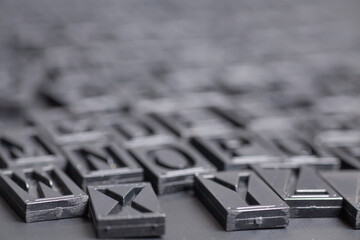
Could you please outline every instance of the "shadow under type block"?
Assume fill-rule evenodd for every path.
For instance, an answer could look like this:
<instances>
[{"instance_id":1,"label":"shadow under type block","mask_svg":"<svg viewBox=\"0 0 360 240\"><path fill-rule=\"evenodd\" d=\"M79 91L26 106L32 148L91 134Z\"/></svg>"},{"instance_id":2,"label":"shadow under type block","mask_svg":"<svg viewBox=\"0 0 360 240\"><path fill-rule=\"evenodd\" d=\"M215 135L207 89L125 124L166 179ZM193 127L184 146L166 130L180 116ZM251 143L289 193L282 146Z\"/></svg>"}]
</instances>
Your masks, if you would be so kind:
<instances>
[{"instance_id":1,"label":"shadow under type block","mask_svg":"<svg viewBox=\"0 0 360 240\"><path fill-rule=\"evenodd\" d=\"M45 167L3 171L0 175L0 190L2 195L9 204L19 215L25 222L30 222L51 220L83 216L86 211L88 200L88 196L60 170L51 166Z\"/></svg>"}]
</instances>

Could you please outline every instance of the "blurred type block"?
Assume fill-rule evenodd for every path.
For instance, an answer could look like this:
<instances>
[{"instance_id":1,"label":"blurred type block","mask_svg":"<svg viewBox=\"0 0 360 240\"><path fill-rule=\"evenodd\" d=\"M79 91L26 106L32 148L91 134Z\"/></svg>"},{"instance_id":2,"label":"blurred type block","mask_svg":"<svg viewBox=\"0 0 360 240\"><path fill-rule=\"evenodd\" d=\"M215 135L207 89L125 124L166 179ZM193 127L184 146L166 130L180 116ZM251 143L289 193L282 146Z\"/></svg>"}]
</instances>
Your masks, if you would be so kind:
<instances>
[{"instance_id":1,"label":"blurred type block","mask_svg":"<svg viewBox=\"0 0 360 240\"><path fill-rule=\"evenodd\" d=\"M124 149L122 149L115 144L108 141L107 142L83 143L65 146L63 148L64 152L69 164L69 170L70 174L76 183L85 191L87 185L111 184L142 181L143 179L143 170Z\"/></svg>"},{"instance_id":2,"label":"blurred type block","mask_svg":"<svg viewBox=\"0 0 360 240\"><path fill-rule=\"evenodd\" d=\"M200 153L197 152L187 144L180 142L176 142L167 142L152 145L133 148L131 150L132 155L135 157L144 168L146 178L150 180L155 190L159 194L165 194L184 190L192 188L193 184L194 174L214 172L215 168L202 157Z\"/></svg>"},{"instance_id":3,"label":"blurred type block","mask_svg":"<svg viewBox=\"0 0 360 240\"><path fill-rule=\"evenodd\" d=\"M252 164L268 162L276 162L280 161L280 158L272 148L270 144L267 144L264 140L249 132L243 131L230 131L232 132L227 132L205 136L196 136L192 137L191 142L200 152L220 170L225 170L246 169Z\"/></svg>"},{"instance_id":4,"label":"blurred type block","mask_svg":"<svg viewBox=\"0 0 360 240\"><path fill-rule=\"evenodd\" d=\"M57 147L48 139L39 133L38 128L27 127L29 128L11 129L0 131L0 163L2 168L21 168L43 165L53 164L62 168L65 166L65 160Z\"/></svg>"},{"instance_id":5,"label":"blurred type block","mask_svg":"<svg viewBox=\"0 0 360 240\"><path fill-rule=\"evenodd\" d=\"M110 132L112 132L114 137L124 146L135 146L152 143L169 139L173 139L174 135L164 127L154 120L147 115L133 114L127 114L127 115L117 112L118 113L102 114L98 116L101 126L108 127Z\"/></svg>"}]
</instances>

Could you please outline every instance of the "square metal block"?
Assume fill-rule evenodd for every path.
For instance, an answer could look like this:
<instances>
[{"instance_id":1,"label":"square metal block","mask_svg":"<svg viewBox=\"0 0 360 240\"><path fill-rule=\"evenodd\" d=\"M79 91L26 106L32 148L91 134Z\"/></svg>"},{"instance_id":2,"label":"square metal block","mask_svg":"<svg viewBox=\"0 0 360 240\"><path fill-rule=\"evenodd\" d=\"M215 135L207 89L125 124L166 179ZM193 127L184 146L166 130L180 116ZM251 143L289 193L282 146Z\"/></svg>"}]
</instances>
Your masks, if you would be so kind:
<instances>
[{"instance_id":1,"label":"square metal block","mask_svg":"<svg viewBox=\"0 0 360 240\"><path fill-rule=\"evenodd\" d=\"M60 170L51 166L46 167L11 170L4 171L0 173L0 190L2 195L9 204L25 222L30 222L51 220L83 216L86 211L88 200L88 196Z\"/></svg>"},{"instance_id":2,"label":"square metal block","mask_svg":"<svg viewBox=\"0 0 360 240\"><path fill-rule=\"evenodd\" d=\"M189 145L180 141L176 142L173 142L166 142L149 146L138 147L130 149L132 154L144 168L146 178L150 180L155 190L159 194L165 194L184 190L192 188L193 184L194 174L214 172L215 168L209 163L195 150Z\"/></svg>"},{"instance_id":3,"label":"square metal block","mask_svg":"<svg viewBox=\"0 0 360 240\"><path fill-rule=\"evenodd\" d=\"M65 166L65 161L57 146L45 136L39 133L38 128L28 127L29 128L13 129L9 129L0 131L0 165L4 168L20 168L52 164L62 168Z\"/></svg>"},{"instance_id":4,"label":"square metal block","mask_svg":"<svg viewBox=\"0 0 360 240\"><path fill-rule=\"evenodd\" d=\"M327 183L328 182L344 199L343 207L342 211L342 215L349 223L353 228L358 229L360 228L360 212L359 195L360 181L359 183L360 175L360 171L354 170L344 170L342 171L327 171L321 172L321 174Z\"/></svg>"},{"instance_id":5,"label":"square metal block","mask_svg":"<svg viewBox=\"0 0 360 240\"><path fill-rule=\"evenodd\" d=\"M38 117L34 120L35 124L39 126L43 133L47 135L51 140L60 146L82 142L103 141L109 138L111 138L111 134L104 128L100 126L95 116L87 115L76 115L67 113L62 111L58 112L50 112L49 115L44 115L40 118Z\"/></svg>"},{"instance_id":6,"label":"square metal block","mask_svg":"<svg viewBox=\"0 0 360 240\"><path fill-rule=\"evenodd\" d=\"M134 113L125 115L121 113L117 112L118 113L100 114L97 116L99 120L101 126L107 127L109 132L113 133L114 138L123 146L129 147L134 146L140 146L146 144L151 144L155 142L163 141L167 139L171 140L175 138L175 135L149 116L145 114L134 114Z\"/></svg>"},{"instance_id":7,"label":"square metal block","mask_svg":"<svg viewBox=\"0 0 360 240\"><path fill-rule=\"evenodd\" d=\"M253 171L247 170L237 171L221 172L213 174L203 174L195 177L195 192L198 197L213 215L220 224L224 227L226 231L242 230L286 227L288 224L289 212L289 208L283 200L262 180Z\"/></svg>"},{"instance_id":8,"label":"square metal block","mask_svg":"<svg viewBox=\"0 0 360 240\"><path fill-rule=\"evenodd\" d=\"M102 142L82 143L65 146L63 148L64 153L68 161L68 166L69 172L74 181L85 191L88 185L111 184L142 181L143 179L143 170L126 151L110 141L104 141Z\"/></svg>"},{"instance_id":9,"label":"square metal block","mask_svg":"<svg viewBox=\"0 0 360 240\"><path fill-rule=\"evenodd\" d=\"M274 147L263 139L250 132L244 131L229 131L220 134L216 134L205 136L195 136L191 138L192 145L198 150L220 170L232 170L247 169L252 164L271 162L278 162L281 160L280 156Z\"/></svg>"},{"instance_id":10,"label":"square metal block","mask_svg":"<svg viewBox=\"0 0 360 240\"><path fill-rule=\"evenodd\" d=\"M293 218L299 217L303 218L326 217L337 217L340 213L342 207L343 199L333 188L320 177L316 168L309 166L268 166L262 165L264 166L254 166L252 167L267 184L290 206L290 216Z\"/></svg>"},{"instance_id":11,"label":"square metal block","mask_svg":"<svg viewBox=\"0 0 360 240\"><path fill-rule=\"evenodd\" d=\"M148 183L135 183L133 184L103 185L101 186L89 186L88 191L90 198L90 211L95 231L99 238L141 237L162 236L165 232L165 215L162 211L156 196L150 184Z\"/></svg>"},{"instance_id":12,"label":"square metal block","mask_svg":"<svg viewBox=\"0 0 360 240\"><path fill-rule=\"evenodd\" d=\"M218 133L226 130L230 130L234 128L234 125L229 121L228 121L216 112L214 108L199 108L197 109L190 109L175 111L167 113L163 113L153 114L153 117L160 122L175 134L178 136L186 137L190 136L194 134L199 134L201 135L206 134L209 132L216 132Z\"/></svg>"}]
</instances>

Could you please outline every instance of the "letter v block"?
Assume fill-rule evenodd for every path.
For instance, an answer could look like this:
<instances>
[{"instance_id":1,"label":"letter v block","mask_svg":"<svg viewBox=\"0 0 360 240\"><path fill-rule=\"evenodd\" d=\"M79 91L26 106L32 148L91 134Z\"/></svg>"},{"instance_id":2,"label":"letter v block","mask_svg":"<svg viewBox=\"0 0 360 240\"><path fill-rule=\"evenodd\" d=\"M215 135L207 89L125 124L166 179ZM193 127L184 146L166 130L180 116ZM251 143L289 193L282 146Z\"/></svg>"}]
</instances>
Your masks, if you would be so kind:
<instances>
[{"instance_id":1,"label":"letter v block","mask_svg":"<svg viewBox=\"0 0 360 240\"><path fill-rule=\"evenodd\" d=\"M225 229L227 231L253 229L276 228L285 227L288 225L289 209L285 202L264 183L253 171L244 171L223 172L206 175L199 175L195 177L195 192L198 197Z\"/></svg>"},{"instance_id":2,"label":"letter v block","mask_svg":"<svg viewBox=\"0 0 360 240\"><path fill-rule=\"evenodd\" d=\"M285 202L290 206L290 214L292 218L301 217L301 218L308 217L335 217L339 215L342 206L343 198L335 192L335 190L322 179L318 174L316 168L309 166L298 166L290 167L285 165L271 166L261 166L253 166L253 168L278 195L282 197Z\"/></svg>"},{"instance_id":3,"label":"letter v block","mask_svg":"<svg viewBox=\"0 0 360 240\"><path fill-rule=\"evenodd\" d=\"M89 186L88 191L90 198L90 211L95 231L99 238L111 238L134 237L144 237L159 236L165 234L165 215L161 209L156 196L150 184L148 183L135 183L133 184L103 185L104 186Z\"/></svg>"},{"instance_id":4,"label":"letter v block","mask_svg":"<svg viewBox=\"0 0 360 240\"><path fill-rule=\"evenodd\" d=\"M48 166L41 168L33 168L1 172L0 177L0 189L1 193L5 199L13 208L25 222L32 222L83 216L85 213L88 200L88 196L60 170L52 166Z\"/></svg>"}]
</instances>

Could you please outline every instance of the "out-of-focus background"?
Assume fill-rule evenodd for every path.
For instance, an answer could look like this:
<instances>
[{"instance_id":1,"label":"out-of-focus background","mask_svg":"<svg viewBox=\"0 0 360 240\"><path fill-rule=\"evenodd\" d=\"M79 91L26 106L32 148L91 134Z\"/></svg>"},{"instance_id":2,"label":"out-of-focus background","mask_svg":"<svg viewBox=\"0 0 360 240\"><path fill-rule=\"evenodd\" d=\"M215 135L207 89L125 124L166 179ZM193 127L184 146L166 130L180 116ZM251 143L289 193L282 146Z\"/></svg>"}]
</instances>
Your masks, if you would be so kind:
<instances>
[{"instance_id":1,"label":"out-of-focus background","mask_svg":"<svg viewBox=\"0 0 360 240\"><path fill-rule=\"evenodd\" d=\"M296 126L315 140L319 135L329 137L326 131L358 131L360 124L360 1L355 0L123 0L0 0L0 126L2 130L29 125L29 114L36 118L51 118L50 114L40 115L51 108L62 107L75 116L93 114L100 118L104 112L119 111L125 114L172 113L185 109L201 109L205 107L216 107L227 120L231 119L237 128L258 131L279 129ZM239 239L240 232L226 233L201 203L190 193L180 193L158 198L167 215L166 234L163 239ZM81 218L29 224L23 223L4 201L0 198L0 239L49 239L55 235L57 239L90 239L95 237L89 220ZM359 239L359 233L337 218L325 219L292 219L287 229L252 231L241 232L241 237L258 239ZM211 123L207 115L195 114L194 119L200 118L199 125ZM342 163L341 168L360 168L359 163ZM254 122L270 116L274 119ZM355 147L352 154L358 157L358 152Z\"/></svg>"},{"instance_id":2,"label":"out-of-focus background","mask_svg":"<svg viewBox=\"0 0 360 240\"><path fill-rule=\"evenodd\" d=\"M351 94L360 83L355 78L348 89L348 78L358 77L360 60L359 1L353 0L302 0L298 1L282 0L267 1L263 0L186 1L136 0L108 0L104 1L84 0L23 0L0 0L0 49L1 97L25 100L29 104L40 87L52 82L48 87L63 91L63 95L70 94L77 82L90 82L107 91L118 92L112 86L121 86L131 98L158 98L191 92L213 90L225 93L232 92L250 94L254 91L289 89L296 89L297 94L304 94L309 98L337 94ZM140 84L133 83L136 78Z\"/></svg>"}]
</instances>

